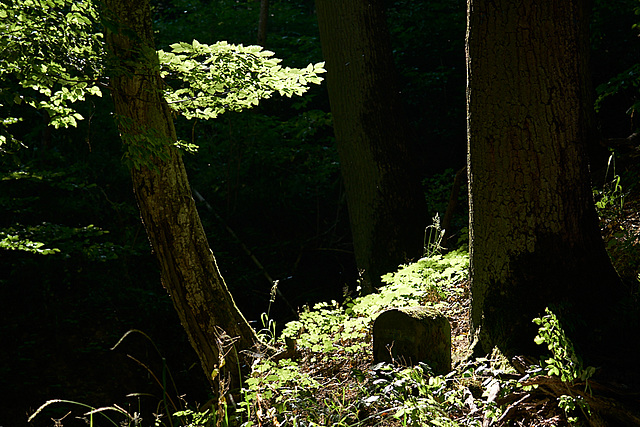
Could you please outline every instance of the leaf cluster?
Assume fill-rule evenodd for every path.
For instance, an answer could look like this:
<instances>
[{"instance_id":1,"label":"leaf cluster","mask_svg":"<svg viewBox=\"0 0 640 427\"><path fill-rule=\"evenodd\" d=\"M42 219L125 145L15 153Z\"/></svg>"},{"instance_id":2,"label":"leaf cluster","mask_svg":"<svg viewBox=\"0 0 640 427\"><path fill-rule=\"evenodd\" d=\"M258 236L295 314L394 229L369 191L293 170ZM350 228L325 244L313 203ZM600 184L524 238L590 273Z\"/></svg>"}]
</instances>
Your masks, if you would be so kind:
<instances>
[{"instance_id":1,"label":"leaf cluster","mask_svg":"<svg viewBox=\"0 0 640 427\"><path fill-rule=\"evenodd\" d=\"M318 353L329 353L334 352L356 354L367 347L370 326L377 314L387 309L429 304L442 307L447 294L460 292L459 283L467 277L468 255L462 251L454 251L448 254L432 256L407 265L401 266L398 271L383 276L382 281L387 284L380 288L377 292L353 299L349 299L342 305L334 301L317 303L312 309L306 308L299 314L299 320L288 323L282 333L284 337L294 338L298 340L298 345Z\"/></svg>"},{"instance_id":2,"label":"leaf cluster","mask_svg":"<svg viewBox=\"0 0 640 427\"><path fill-rule=\"evenodd\" d=\"M590 366L585 368L580 357L576 353L572 343L561 326L560 322L555 313L548 308L545 308L546 315L532 320L539 326L538 334L534 340L538 345L545 344L552 354L552 356L540 362L542 369L546 371L547 375L559 377L561 381L567 385L566 389L568 393L558 396L558 405L567 415L569 421L572 425L577 422L579 418L568 415L577 409L581 409L585 416L590 415L590 408L582 396L572 394L570 386L577 381L584 381L587 390L589 386L587 380L595 374L596 369Z\"/></svg>"},{"instance_id":3,"label":"leaf cluster","mask_svg":"<svg viewBox=\"0 0 640 427\"><path fill-rule=\"evenodd\" d=\"M545 308L545 316L533 319L534 323L540 326L537 335L534 340L538 345L545 344L552 353L552 357L546 359L543 364L543 368L547 371L548 375L558 376L563 382L571 382L577 380L585 381L594 374L596 368L590 367L584 368L581 359L576 353L572 343L561 326L558 318L549 308Z\"/></svg>"},{"instance_id":4,"label":"leaf cluster","mask_svg":"<svg viewBox=\"0 0 640 427\"><path fill-rule=\"evenodd\" d=\"M101 88L109 86L98 81L106 74L104 41L101 26L115 24L103 22L92 1L79 2L68 0L11 0L0 4L0 77L7 87L0 87L0 107L24 104L46 112L53 127L74 127L84 117L70 105L85 100L88 95L102 96ZM259 46L245 46L219 42L209 46L194 40L190 43L172 43L170 52L158 51L161 74L165 81L164 95L173 109L187 118L211 119L226 111L239 111L257 105L260 99L270 98L275 92L287 97L305 94L310 84L319 84L323 79L318 75L325 72L322 63L312 64L300 69L280 66L281 60L273 57L273 52L264 50ZM12 139L6 127L19 121L12 113L7 113L1 124L0 145ZM139 146L154 139L145 137L134 145ZM150 144L149 150L155 150L158 144ZM182 143L192 149L195 145ZM142 153L133 153L133 158Z\"/></svg>"},{"instance_id":5,"label":"leaf cluster","mask_svg":"<svg viewBox=\"0 0 640 427\"><path fill-rule=\"evenodd\" d=\"M55 247L50 249L42 247L46 244L40 242L35 242L28 239L21 238L18 234L12 234L8 231L0 231L0 249L20 250L23 251L43 255L47 255L59 252L61 251Z\"/></svg>"},{"instance_id":6,"label":"leaf cluster","mask_svg":"<svg viewBox=\"0 0 640 427\"><path fill-rule=\"evenodd\" d=\"M34 226L30 226L19 224L0 230L0 248L24 251L44 255L59 254L66 259L74 255L82 255L86 260L96 262L103 262L116 259L126 254L133 253L130 249L107 240L103 241L98 237L108 234L109 232L93 225L81 227L72 227L49 223L44 223ZM39 241L46 241L47 246L57 246L49 249L44 248L45 244Z\"/></svg>"},{"instance_id":7,"label":"leaf cluster","mask_svg":"<svg viewBox=\"0 0 640 427\"><path fill-rule=\"evenodd\" d=\"M173 109L188 118L212 119L226 111L238 111L258 105L259 101L270 97L275 93L289 97L296 95L300 96L306 92L310 83L319 84L323 79L317 75L325 72L324 63L310 64L305 69L299 69L280 66L281 59L273 58L274 53L259 46L247 46L230 44L224 41L209 45L193 40L192 43L179 42L171 45L172 52L158 51L161 64L161 75L168 84L165 90L165 97Z\"/></svg>"},{"instance_id":8,"label":"leaf cluster","mask_svg":"<svg viewBox=\"0 0 640 427\"><path fill-rule=\"evenodd\" d=\"M97 84L97 78L103 71L102 60L104 49L103 37L98 28L98 14L92 1L52 0L9 0L0 3L0 80L5 84L0 88L1 102L0 107L24 104L47 112L52 126L57 128L75 126L83 116L69 105L84 100L87 95L101 96L101 91ZM0 145L8 140L6 135L0 135ZM17 82L21 89L17 89L8 82Z\"/></svg>"},{"instance_id":9,"label":"leaf cluster","mask_svg":"<svg viewBox=\"0 0 640 427\"><path fill-rule=\"evenodd\" d=\"M105 262L136 253L132 247L116 243L105 228L94 225L80 226L74 223L74 215L78 211L95 216L106 207L98 201L103 194L96 183L86 183L85 169L76 170L77 166L68 166L64 169L42 170L35 166L24 165L21 169L0 173L0 181L3 190L0 199L0 206L8 214L1 219L0 234L7 239L4 248L43 254L59 253L55 258L59 260L77 256L88 261ZM52 248L43 253L45 244L39 244L36 252L32 251L34 242L46 242L46 247ZM120 205L114 204L113 208L120 209ZM95 212L87 209L95 207Z\"/></svg>"}]
</instances>

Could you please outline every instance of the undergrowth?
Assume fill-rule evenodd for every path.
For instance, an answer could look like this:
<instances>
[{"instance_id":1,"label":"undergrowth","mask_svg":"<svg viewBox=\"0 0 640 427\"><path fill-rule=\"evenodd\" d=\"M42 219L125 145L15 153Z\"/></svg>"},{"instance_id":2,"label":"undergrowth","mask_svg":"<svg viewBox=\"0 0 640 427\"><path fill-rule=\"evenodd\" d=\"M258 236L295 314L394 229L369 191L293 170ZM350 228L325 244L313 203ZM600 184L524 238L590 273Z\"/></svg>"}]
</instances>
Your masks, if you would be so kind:
<instances>
[{"instance_id":1,"label":"undergrowth","mask_svg":"<svg viewBox=\"0 0 640 427\"><path fill-rule=\"evenodd\" d=\"M288 353L286 357L255 356L250 374L239 393L239 401L206 409L189 409L186 405L165 407L164 415L143 421L140 415L117 406L88 409L83 416L91 427L97 418L117 427L152 426L190 427L251 426L466 426L509 425L518 414L518 406L535 396L540 383L556 385L552 401L547 397L539 401L553 402L543 408L533 401L527 406L560 424L577 424L591 415L587 399L588 379L594 372L593 368L584 368L552 311L534 321L541 327L535 342L547 345L552 355L540 363L530 362L517 369L496 351L488 357L474 359L462 357L463 348L454 346L454 369L446 375L435 375L429 365L403 366L398 363L373 363L371 329L373 320L382 310L419 305L435 307L456 323L461 301L467 298L468 255L463 249L443 255L436 254L405 266L383 277L385 285L376 293L349 299L342 303L326 302L302 309L298 320L287 324L277 340L268 320L263 318L268 340ZM31 419L51 404L84 405L74 402L54 399L41 406ZM453 333L464 333L463 328L452 328ZM63 419L58 419L55 426L63 426Z\"/></svg>"},{"instance_id":2,"label":"undergrowth","mask_svg":"<svg viewBox=\"0 0 640 427\"><path fill-rule=\"evenodd\" d=\"M576 424L590 416L590 408L582 394L573 389L583 386L594 371L593 367L584 368L554 314L548 309L545 316L533 320L541 327L535 342L546 345L552 354L541 362L527 361L518 370L496 350L489 357L473 359L465 356L466 345L453 349L456 362L453 370L445 375L435 375L427 363L409 367L396 363L372 363L371 323L382 310L426 304L435 307L455 322L460 314L460 300L465 298L468 263L468 255L463 249L443 255L436 254L402 267L396 272L382 277L385 284L377 293L350 299L341 304L336 302L322 303L303 310L299 320L287 324L279 341L282 346L285 340L296 343L296 351L290 359L283 360L255 359L251 376L246 383L235 421L243 427L260 426L465 426L510 425L518 415L519 406L534 408L539 417L555 420L556 425ZM552 390L537 387L544 381L560 385ZM532 396L542 396L539 400L550 404L540 407ZM453 333L463 333L462 328L453 328ZM532 415L530 425L534 425L536 416Z\"/></svg>"},{"instance_id":3,"label":"undergrowth","mask_svg":"<svg viewBox=\"0 0 640 427\"><path fill-rule=\"evenodd\" d=\"M615 166L613 154L609 160L605 177L605 183L601 188L594 188L594 196L597 210L600 220L601 231L614 266L623 280L637 290L640 285L640 217L638 213L640 205L640 189L638 185L640 173L637 167L633 170L628 170L620 174L616 173L615 168L611 166L612 176L609 176L610 164Z\"/></svg>"},{"instance_id":4,"label":"undergrowth","mask_svg":"<svg viewBox=\"0 0 640 427\"><path fill-rule=\"evenodd\" d=\"M421 305L431 305L445 312L449 306L448 297L462 294L468 268L468 257L464 249L443 255L436 254L400 268L397 272L382 276L384 286L375 293L355 298L348 298L343 304L335 301L321 303L303 309L297 321L289 322L285 327L280 338L281 345L287 339L296 341L296 352L293 359L274 361L267 359L254 360L251 378L247 379L238 415L242 426L271 425L313 426L318 425L336 425L340 426L393 424L403 420L405 424L420 425L432 414L444 419L447 407L434 400L433 392L442 389L447 380L434 380L427 365L410 368L403 368L383 363L372 366L371 345L371 324L382 310Z\"/></svg>"}]
</instances>

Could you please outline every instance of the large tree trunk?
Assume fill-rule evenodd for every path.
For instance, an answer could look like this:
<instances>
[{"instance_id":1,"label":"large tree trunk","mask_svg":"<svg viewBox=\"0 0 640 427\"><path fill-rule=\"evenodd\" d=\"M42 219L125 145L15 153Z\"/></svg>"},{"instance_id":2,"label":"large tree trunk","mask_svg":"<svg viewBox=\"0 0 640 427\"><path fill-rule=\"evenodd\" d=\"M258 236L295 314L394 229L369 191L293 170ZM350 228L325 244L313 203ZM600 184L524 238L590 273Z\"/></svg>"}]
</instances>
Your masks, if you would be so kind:
<instances>
[{"instance_id":1,"label":"large tree trunk","mask_svg":"<svg viewBox=\"0 0 640 427\"><path fill-rule=\"evenodd\" d=\"M467 44L468 98L468 167L469 179L472 300L472 325L484 353L497 344L506 354L537 352L533 341L536 331L531 319L541 314L546 306L554 306L576 344L586 356L593 356L601 349L611 323L614 303L622 294L621 283L608 258L600 233L590 185L586 148L589 138L595 137L588 79L588 5L583 0L469 0Z\"/></svg>"},{"instance_id":2,"label":"large tree trunk","mask_svg":"<svg viewBox=\"0 0 640 427\"><path fill-rule=\"evenodd\" d=\"M328 90L346 194L357 264L359 269L364 271L364 281L368 288L380 284L380 275L396 269L399 264L422 255L422 246L427 218L426 205L416 170L417 152L414 148L415 140L403 112L395 80L395 72L382 1L338 0L316 0L322 49L326 61Z\"/></svg>"},{"instance_id":3,"label":"large tree trunk","mask_svg":"<svg viewBox=\"0 0 640 427\"><path fill-rule=\"evenodd\" d=\"M152 35L149 0L106 0L106 14L111 30L107 34L107 42L111 57L112 72L111 85L117 121L129 160L139 165L130 168L136 197L147 234L160 265L162 281L170 295L191 343L200 359L204 372L211 382L215 383L212 373L217 372L222 360L226 358L226 366L234 379L233 386L239 385L238 370L239 352L253 347L258 341L254 332L237 308L219 272L198 215L180 154L173 144L176 134L170 111L160 92L162 85ZM221 354L221 341L220 330L236 340L233 349L226 348L227 354Z\"/></svg>"}]
</instances>

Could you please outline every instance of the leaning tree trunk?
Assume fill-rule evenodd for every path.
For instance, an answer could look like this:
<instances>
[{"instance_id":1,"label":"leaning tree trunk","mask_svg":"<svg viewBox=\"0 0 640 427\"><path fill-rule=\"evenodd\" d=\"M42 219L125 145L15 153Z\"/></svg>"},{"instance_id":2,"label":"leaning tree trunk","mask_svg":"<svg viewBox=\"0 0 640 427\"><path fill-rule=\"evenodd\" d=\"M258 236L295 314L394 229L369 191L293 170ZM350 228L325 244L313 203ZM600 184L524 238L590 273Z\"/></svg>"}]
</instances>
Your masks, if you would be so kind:
<instances>
[{"instance_id":1,"label":"leaning tree trunk","mask_svg":"<svg viewBox=\"0 0 640 427\"><path fill-rule=\"evenodd\" d=\"M396 269L399 264L422 255L424 231L428 220L425 200L416 166L417 160L414 138L404 114L395 79L395 72L382 0L369 1L351 0L317 0L316 4L322 48L328 73L327 81L334 127L346 193L357 266L364 271L364 281L368 288L379 285L381 275Z\"/></svg>"},{"instance_id":2,"label":"leaning tree trunk","mask_svg":"<svg viewBox=\"0 0 640 427\"><path fill-rule=\"evenodd\" d=\"M621 283L608 258L600 233L590 185L586 147L594 132L588 84L588 7L583 0L469 0L467 43L468 99L468 160L470 203L470 247L472 291L472 325L483 351L488 353L496 344L507 354L537 352L533 341L536 331L531 319L543 313L545 306L554 306L570 333L585 355L594 355L602 346L615 301L621 296Z\"/></svg>"},{"instance_id":3,"label":"leaning tree trunk","mask_svg":"<svg viewBox=\"0 0 640 427\"><path fill-rule=\"evenodd\" d=\"M181 322L210 382L215 383L212 373L217 372L224 357L235 387L238 383L238 355L241 350L250 349L258 342L256 335L236 306L219 272L198 215L180 154L173 144L176 134L170 110L162 96L158 65L152 35L149 0L107 0L105 18L110 22L107 41L112 63L111 92L115 107L116 117L129 160L133 165L131 171L135 194L147 234L160 265L162 281L170 295ZM232 350L221 343L221 330L236 341ZM229 352L221 355L221 349Z\"/></svg>"}]
</instances>

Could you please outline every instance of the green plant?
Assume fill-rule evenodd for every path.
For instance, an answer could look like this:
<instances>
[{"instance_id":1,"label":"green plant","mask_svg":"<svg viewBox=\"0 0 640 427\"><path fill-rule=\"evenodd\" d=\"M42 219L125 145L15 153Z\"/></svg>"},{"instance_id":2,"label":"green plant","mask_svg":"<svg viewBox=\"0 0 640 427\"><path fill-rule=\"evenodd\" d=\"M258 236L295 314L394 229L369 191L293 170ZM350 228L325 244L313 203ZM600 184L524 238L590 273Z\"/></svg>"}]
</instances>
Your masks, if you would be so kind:
<instances>
[{"instance_id":1,"label":"green plant","mask_svg":"<svg viewBox=\"0 0 640 427\"><path fill-rule=\"evenodd\" d=\"M4 231L0 231L0 249L18 250L43 255L48 255L60 252L60 250L56 248L42 248L46 243L31 241L31 240L22 238L16 234L10 234L10 232Z\"/></svg>"},{"instance_id":2,"label":"green plant","mask_svg":"<svg viewBox=\"0 0 640 427\"><path fill-rule=\"evenodd\" d=\"M576 353L572 343L561 326L557 317L549 308L545 308L546 315L542 317L533 319L533 322L540 326L538 333L534 340L536 344L541 345L546 343L547 347L552 352L552 357L545 359L543 366L549 375L554 375L559 377L563 382L571 382L577 380L587 381L595 372L595 368L591 367L584 368L581 359Z\"/></svg>"},{"instance_id":3,"label":"green plant","mask_svg":"<svg viewBox=\"0 0 640 427\"><path fill-rule=\"evenodd\" d=\"M275 93L289 97L296 95L300 96L306 92L310 83L320 84L323 79L317 75L325 72L324 63L310 64L305 69L295 69L279 65L281 59L273 58L274 52L264 50L259 46L247 46L230 44L224 41L209 45L193 40L192 43L181 42L170 45L172 52L158 51L161 67L161 76L170 81L178 81L176 90L169 85L165 91L165 97L172 108L187 118L211 119L227 111L238 111L258 105L259 101L270 97Z\"/></svg>"},{"instance_id":4,"label":"green plant","mask_svg":"<svg viewBox=\"0 0 640 427\"><path fill-rule=\"evenodd\" d=\"M566 386L567 394L558 396L559 407L564 410L571 423L577 423L577 418L568 415L578 407L586 418L590 415L590 407L581 396L576 396L571 390L569 385L578 380L585 382L585 390L588 389L588 380L597 370L593 367L584 367L581 359L576 353L572 343L561 326L557 317L549 308L545 308L546 315L542 317L533 319L533 322L540 326L535 341L538 345L546 344L552 355L540 364L549 376L558 376Z\"/></svg>"},{"instance_id":5,"label":"green plant","mask_svg":"<svg viewBox=\"0 0 640 427\"><path fill-rule=\"evenodd\" d=\"M570 416L568 415L576 410L576 409L580 409L585 415L590 415L590 408L588 404L582 396L561 395L558 399L558 405L567 415L567 419L570 424L574 425L579 423L579 418L574 416Z\"/></svg>"},{"instance_id":6,"label":"green plant","mask_svg":"<svg viewBox=\"0 0 640 427\"><path fill-rule=\"evenodd\" d=\"M173 415L181 420L180 427L209 427L228 426L228 419L225 418L222 423L218 423L216 412L210 412L208 409L201 412L199 411L194 411L187 409L187 410L175 412Z\"/></svg>"},{"instance_id":7,"label":"green plant","mask_svg":"<svg viewBox=\"0 0 640 427\"><path fill-rule=\"evenodd\" d=\"M266 313L262 313L260 317L261 318L262 328L257 332L262 342L266 343L268 345L273 345L276 340L276 322L270 317L271 307L275 300L277 293L277 289L279 282L278 280L275 280L272 286L270 291L270 295L268 307Z\"/></svg>"},{"instance_id":8,"label":"green plant","mask_svg":"<svg viewBox=\"0 0 640 427\"><path fill-rule=\"evenodd\" d=\"M621 183L621 177L615 171L615 161L614 154L611 154L608 160L605 175L605 183L601 189L594 189L593 191L596 202L596 206L602 216L608 209L612 209L614 213L620 214L624 205L625 195ZM611 181L607 181L611 167L613 171L613 176Z\"/></svg>"},{"instance_id":9,"label":"green plant","mask_svg":"<svg viewBox=\"0 0 640 427\"><path fill-rule=\"evenodd\" d=\"M442 307L447 304L444 301L448 295L458 295L462 290L459 283L467 277L468 259L466 252L459 250L443 255L436 255L424 258L412 264L402 266L395 272L383 276L382 281L387 284L374 293L352 299L348 299L341 305L334 301L318 303L312 309L306 308L300 313L298 321L289 322L283 331L283 336L297 339L299 346L318 353L345 352L358 355L366 346L371 323L377 314L386 309L396 307L407 307L412 305L431 304Z\"/></svg>"},{"instance_id":10,"label":"green plant","mask_svg":"<svg viewBox=\"0 0 640 427\"><path fill-rule=\"evenodd\" d=\"M633 224L633 216L632 212L636 210L634 197L630 197L627 202L627 195L637 193L638 171L628 170L620 175L616 174L614 169L612 180L605 183L601 189L594 189L594 196L600 219L602 233L606 243L607 249L618 274L629 283L633 283L637 286L640 269L640 234ZM608 178L609 164L613 163L613 153L609 160L606 178Z\"/></svg>"},{"instance_id":11,"label":"green plant","mask_svg":"<svg viewBox=\"0 0 640 427\"><path fill-rule=\"evenodd\" d=\"M425 425L444 426L458 426L459 424L452 419L450 411L452 404L456 405L456 392L448 393L453 390L448 387L452 385L451 379L444 376L432 376L430 367L423 364L413 367L406 368L398 367L384 363L372 366L372 375L377 378L373 381L374 393L367 400L387 408L390 414L404 426L421 426Z\"/></svg>"},{"instance_id":12,"label":"green plant","mask_svg":"<svg viewBox=\"0 0 640 427\"><path fill-rule=\"evenodd\" d=\"M262 327L257 333L261 341L266 344L271 345L275 344L276 338L276 324L275 320L271 319L267 313L262 313L260 317L262 325Z\"/></svg>"},{"instance_id":13,"label":"green plant","mask_svg":"<svg viewBox=\"0 0 640 427\"><path fill-rule=\"evenodd\" d=\"M431 257L435 255L439 255L442 251L443 247L441 246L442 240L445 234L445 230L441 229L440 222L440 218L438 213L432 218L432 224L426 227L424 241L423 245L424 249L423 257Z\"/></svg>"},{"instance_id":14,"label":"green plant","mask_svg":"<svg viewBox=\"0 0 640 427\"><path fill-rule=\"evenodd\" d=\"M253 425L252 417L259 419L282 420L293 412L296 407L312 396L312 392L318 389L321 385L307 373L301 372L297 363L286 359L275 362L268 359L260 359L253 363L251 376L245 380L245 386L242 390L243 399L239 404L238 415L246 420L241 426L248 427Z\"/></svg>"}]
</instances>

